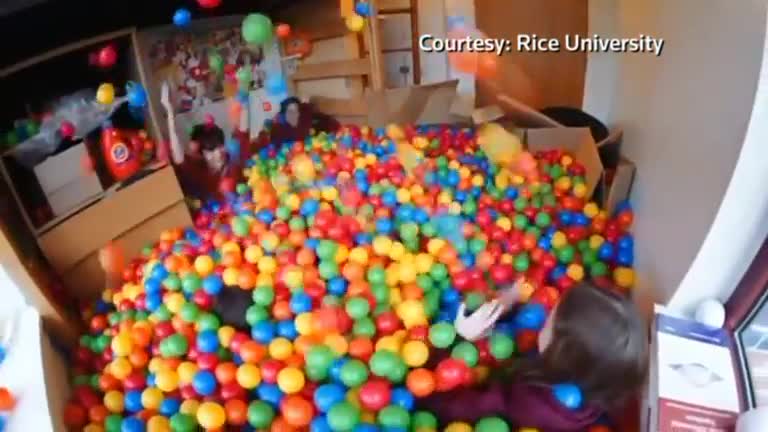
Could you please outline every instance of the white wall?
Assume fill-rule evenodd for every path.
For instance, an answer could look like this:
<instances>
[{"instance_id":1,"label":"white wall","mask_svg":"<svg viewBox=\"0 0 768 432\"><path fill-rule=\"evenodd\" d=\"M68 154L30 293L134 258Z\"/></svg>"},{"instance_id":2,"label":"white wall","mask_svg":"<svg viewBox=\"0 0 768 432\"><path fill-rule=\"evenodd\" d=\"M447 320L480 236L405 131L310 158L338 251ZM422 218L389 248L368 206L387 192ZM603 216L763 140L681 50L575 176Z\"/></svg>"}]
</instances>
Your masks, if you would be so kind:
<instances>
[{"instance_id":1,"label":"white wall","mask_svg":"<svg viewBox=\"0 0 768 432\"><path fill-rule=\"evenodd\" d=\"M0 301L0 317L8 317L28 304L21 291L16 283L12 281L5 268L0 264L0 297L3 301Z\"/></svg>"},{"instance_id":2,"label":"white wall","mask_svg":"<svg viewBox=\"0 0 768 432\"><path fill-rule=\"evenodd\" d=\"M768 149L765 139L756 138L767 121L765 108L753 109L763 56L766 22L765 5L757 0L726 2L715 0L636 1L592 0L590 4L590 32L604 35L617 34L629 37L642 33L666 39L663 56L607 54L593 55L589 60L585 93L585 110L601 115L609 124L625 128L624 153L637 164L638 171L632 195L636 216L636 265L638 273L637 295L641 304L672 301L672 306L685 311L700 298L715 295L725 300L735 286L765 235L767 193L764 188L767 170L757 167L760 162L765 163ZM729 183L741 153L738 171L730 188Z\"/></svg>"}]
</instances>

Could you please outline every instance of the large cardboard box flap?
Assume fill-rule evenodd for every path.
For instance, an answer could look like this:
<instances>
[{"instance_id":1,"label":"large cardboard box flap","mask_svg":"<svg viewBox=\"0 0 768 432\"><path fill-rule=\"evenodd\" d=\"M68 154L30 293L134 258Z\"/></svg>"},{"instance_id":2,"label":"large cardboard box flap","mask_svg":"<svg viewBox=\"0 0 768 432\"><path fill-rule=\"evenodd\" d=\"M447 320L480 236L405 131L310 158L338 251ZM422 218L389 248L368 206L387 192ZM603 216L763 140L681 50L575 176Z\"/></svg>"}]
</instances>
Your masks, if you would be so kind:
<instances>
[{"instance_id":1,"label":"large cardboard box flap","mask_svg":"<svg viewBox=\"0 0 768 432\"><path fill-rule=\"evenodd\" d=\"M466 118L452 114L451 108L457 96L457 79L433 84L375 91L369 91L366 95L368 107L368 124L373 127L383 127L390 123L405 124L435 124L465 122Z\"/></svg>"},{"instance_id":2,"label":"large cardboard box flap","mask_svg":"<svg viewBox=\"0 0 768 432\"><path fill-rule=\"evenodd\" d=\"M157 214L183 200L183 195L172 167L166 166L129 185L128 185L88 207L41 235L38 241L47 258L56 271L62 273L111 241Z\"/></svg>"}]
</instances>

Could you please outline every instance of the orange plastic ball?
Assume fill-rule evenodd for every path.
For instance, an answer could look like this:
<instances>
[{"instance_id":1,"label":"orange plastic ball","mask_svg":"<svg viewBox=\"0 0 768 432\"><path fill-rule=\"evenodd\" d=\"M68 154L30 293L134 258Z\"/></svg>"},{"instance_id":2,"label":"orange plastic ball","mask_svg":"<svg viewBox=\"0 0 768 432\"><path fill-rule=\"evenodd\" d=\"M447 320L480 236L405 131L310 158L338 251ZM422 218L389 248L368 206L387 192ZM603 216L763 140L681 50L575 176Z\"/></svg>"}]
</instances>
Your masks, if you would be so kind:
<instances>
[{"instance_id":1,"label":"orange plastic ball","mask_svg":"<svg viewBox=\"0 0 768 432\"><path fill-rule=\"evenodd\" d=\"M419 368L409 372L406 379L406 387L417 397L424 397L428 396L434 392L436 387L436 381L433 373L427 369Z\"/></svg>"},{"instance_id":2,"label":"orange plastic ball","mask_svg":"<svg viewBox=\"0 0 768 432\"><path fill-rule=\"evenodd\" d=\"M231 399L225 403L224 409L225 408L227 423L234 426L240 426L245 425L248 419L247 417L248 411L248 405L243 401L239 399Z\"/></svg>"},{"instance_id":3,"label":"orange plastic ball","mask_svg":"<svg viewBox=\"0 0 768 432\"><path fill-rule=\"evenodd\" d=\"M267 348L264 346L254 341L246 341L241 345L239 354L242 359L245 363L249 363L256 364L265 358L267 354Z\"/></svg>"},{"instance_id":4,"label":"orange plastic ball","mask_svg":"<svg viewBox=\"0 0 768 432\"><path fill-rule=\"evenodd\" d=\"M313 408L312 404L301 396L291 395L283 399L281 403L281 413L286 423L291 426L300 428L309 425L313 416Z\"/></svg>"}]
</instances>

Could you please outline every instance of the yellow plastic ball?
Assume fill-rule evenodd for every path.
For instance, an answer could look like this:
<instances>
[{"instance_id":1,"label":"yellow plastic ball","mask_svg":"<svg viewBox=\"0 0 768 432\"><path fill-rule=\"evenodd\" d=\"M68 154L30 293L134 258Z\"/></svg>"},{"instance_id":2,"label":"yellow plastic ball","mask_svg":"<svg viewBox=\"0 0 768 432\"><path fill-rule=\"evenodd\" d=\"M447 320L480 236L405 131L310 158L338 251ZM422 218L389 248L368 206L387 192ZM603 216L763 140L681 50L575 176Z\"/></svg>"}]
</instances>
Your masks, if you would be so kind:
<instances>
[{"instance_id":1,"label":"yellow plastic ball","mask_svg":"<svg viewBox=\"0 0 768 432\"><path fill-rule=\"evenodd\" d=\"M423 366L427 361L429 357L429 349L423 341L413 340L405 343L403 346L401 354L406 365L413 368Z\"/></svg>"},{"instance_id":2,"label":"yellow plastic ball","mask_svg":"<svg viewBox=\"0 0 768 432\"><path fill-rule=\"evenodd\" d=\"M438 255L439 253L446 244L445 240L437 238L433 238L428 241L427 246L427 251L434 256Z\"/></svg>"},{"instance_id":3,"label":"yellow plastic ball","mask_svg":"<svg viewBox=\"0 0 768 432\"><path fill-rule=\"evenodd\" d=\"M234 267L228 267L224 269L222 275L222 279L225 285L234 286L238 285L239 269Z\"/></svg>"},{"instance_id":4,"label":"yellow plastic ball","mask_svg":"<svg viewBox=\"0 0 768 432\"><path fill-rule=\"evenodd\" d=\"M510 176L505 173L500 173L495 176L494 182L497 188L502 189L507 189L509 186L510 180Z\"/></svg>"},{"instance_id":5,"label":"yellow plastic ball","mask_svg":"<svg viewBox=\"0 0 768 432\"><path fill-rule=\"evenodd\" d=\"M512 223L510 219L507 217L503 216L496 220L496 225L500 227L503 231L508 232L510 231L512 227Z\"/></svg>"},{"instance_id":6,"label":"yellow plastic ball","mask_svg":"<svg viewBox=\"0 0 768 432\"><path fill-rule=\"evenodd\" d=\"M289 288L298 288L302 286L304 277L302 269L297 267L286 270L283 276L283 281L287 286Z\"/></svg>"},{"instance_id":7,"label":"yellow plastic ball","mask_svg":"<svg viewBox=\"0 0 768 432\"><path fill-rule=\"evenodd\" d=\"M437 200L438 204L447 205L451 203L452 201L452 197L450 193L451 192L443 191L438 196Z\"/></svg>"},{"instance_id":8,"label":"yellow plastic ball","mask_svg":"<svg viewBox=\"0 0 768 432\"><path fill-rule=\"evenodd\" d=\"M236 380L238 384L242 387L246 389L252 389L258 386L261 382L261 372L258 366L248 363L244 363L239 366L236 372Z\"/></svg>"},{"instance_id":9,"label":"yellow plastic ball","mask_svg":"<svg viewBox=\"0 0 768 432\"><path fill-rule=\"evenodd\" d=\"M406 251L405 247L402 243L398 242L393 242L388 254L389 258L393 260L393 261L397 261L401 260Z\"/></svg>"},{"instance_id":10,"label":"yellow plastic ball","mask_svg":"<svg viewBox=\"0 0 768 432\"><path fill-rule=\"evenodd\" d=\"M555 188L562 191L566 191L570 189L572 185L571 179L568 177L560 177L556 182L555 184Z\"/></svg>"},{"instance_id":11,"label":"yellow plastic ball","mask_svg":"<svg viewBox=\"0 0 768 432\"><path fill-rule=\"evenodd\" d=\"M349 250L346 246L342 245L339 245L335 254L334 259L336 263L340 264L346 261L349 257Z\"/></svg>"},{"instance_id":12,"label":"yellow plastic ball","mask_svg":"<svg viewBox=\"0 0 768 432\"><path fill-rule=\"evenodd\" d=\"M348 351L349 345L347 339L343 336L337 333L333 333L326 335L323 339L323 345L328 347L338 355L341 356L345 355Z\"/></svg>"},{"instance_id":13,"label":"yellow plastic ball","mask_svg":"<svg viewBox=\"0 0 768 432\"><path fill-rule=\"evenodd\" d=\"M616 267L613 272L613 279L615 284L620 287L625 288L629 288L633 286L635 281L635 273L632 268L624 267Z\"/></svg>"},{"instance_id":14,"label":"yellow plastic ball","mask_svg":"<svg viewBox=\"0 0 768 432\"><path fill-rule=\"evenodd\" d=\"M147 424L147 432L170 432L172 431L169 420L165 416L157 415L150 418Z\"/></svg>"},{"instance_id":15,"label":"yellow plastic ball","mask_svg":"<svg viewBox=\"0 0 768 432\"><path fill-rule=\"evenodd\" d=\"M392 239L390 237L382 236L378 236L374 238L372 245L375 254L379 256L388 256L391 249L392 249L393 243Z\"/></svg>"},{"instance_id":16,"label":"yellow plastic ball","mask_svg":"<svg viewBox=\"0 0 768 432\"><path fill-rule=\"evenodd\" d=\"M460 214L462 210L462 206L460 203L456 202L451 202L448 208L448 212L451 214L456 215Z\"/></svg>"},{"instance_id":17,"label":"yellow plastic ball","mask_svg":"<svg viewBox=\"0 0 768 432\"><path fill-rule=\"evenodd\" d=\"M82 431L85 432L104 432L104 428L101 425L93 423L90 423L84 427Z\"/></svg>"},{"instance_id":18,"label":"yellow plastic ball","mask_svg":"<svg viewBox=\"0 0 768 432\"><path fill-rule=\"evenodd\" d=\"M569 166L573 163L573 158L569 155L563 155L561 158L560 163L562 166L567 168Z\"/></svg>"},{"instance_id":19,"label":"yellow plastic ball","mask_svg":"<svg viewBox=\"0 0 768 432\"><path fill-rule=\"evenodd\" d=\"M368 253L366 249L361 247L356 247L349 251L349 260L355 263L362 265L367 265L369 257L368 258Z\"/></svg>"},{"instance_id":20,"label":"yellow plastic ball","mask_svg":"<svg viewBox=\"0 0 768 432\"><path fill-rule=\"evenodd\" d=\"M551 243L552 247L556 248L560 248L566 245L567 243L567 239L566 235L562 232L560 231L556 231L552 236Z\"/></svg>"},{"instance_id":21,"label":"yellow plastic ball","mask_svg":"<svg viewBox=\"0 0 768 432\"><path fill-rule=\"evenodd\" d=\"M403 130L399 125L395 124L390 124L386 126L385 132L388 137L393 140L400 140L405 138L405 134Z\"/></svg>"},{"instance_id":22,"label":"yellow plastic ball","mask_svg":"<svg viewBox=\"0 0 768 432\"><path fill-rule=\"evenodd\" d=\"M103 398L103 404L110 412L115 413L122 413L124 406L124 397L122 393L118 391L113 390L106 392Z\"/></svg>"},{"instance_id":23,"label":"yellow plastic ball","mask_svg":"<svg viewBox=\"0 0 768 432\"><path fill-rule=\"evenodd\" d=\"M597 234L595 234L589 237L589 247L594 250L595 250L599 249L602 244L604 243L605 239L601 236Z\"/></svg>"},{"instance_id":24,"label":"yellow plastic ball","mask_svg":"<svg viewBox=\"0 0 768 432\"><path fill-rule=\"evenodd\" d=\"M294 367L286 367L279 372L277 378L278 387L286 394L293 394L298 392L305 386L305 377L301 370Z\"/></svg>"},{"instance_id":25,"label":"yellow plastic ball","mask_svg":"<svg viewBox=\"0 0 768 432\"><path fill-rule=\"evenodd\" d=\"M484 176L477 174L472 177L472 178L471 182L474 187L481 187L485 184L485 180Z\"/></svg>"},{"instance_id":26,"label":"yellow plastic ball","mask_svg":"<svg viewBox=\"0 0 768 432\"><path fill-rule=\"evenodd\" d=\"M177 372L168 368L167 370L162 370L157 372L155 379L155 384L158 388L164 392L171 392L177 389L179 384L179 377Z\"/></svg>"},{"instance_id":27,"label":"yellow plastic ball","mask_svg":"<svg viewBox=\"0 0 768 432\"><path fill-rule=\"evenodd\" d=\"M598 206L593 202L589 202L591 203L588 203L584 206L583 211L584 215L588 217L589 218L593 218L598 215L598 214L600 210Z\"/></svg>"},{"instance_id":28,"label":"yellow plastic ball","mask_svg":"<svg viewBox=\"0 0 768 432\"><path fill-rule=\"evenodd\" d=\"M337 199L339 195L337 189L333 187L324 187L321 192L321 196L324 200L329 201L333 201Z\"/></svg>"},{"instance_id":29,"label":"yellow plastic ball","mask_svg":"<svg viewBox=\"0 0 768 432\"><path fill-rule=\"evenodd\" d=\"M114 102L115 94L115 90L114 86L110 83L103 83L98 87L97 91L96 98L98 102L105 105L109 105Z\"/></svg>"},{"instance_id":30,"label":"yellow plastic ball","mask_svg":"<svg viewBox=\"0 0 768 432\"><path fill-rule=\"evenodd\" d=\"M275 233L271 232L266 232L261 236L260 241L261 246L267 251L271 252L276 249L280 242L280 238Z\"/></svg>"},{"instance_id":31,"label":"yellow plastic ball","mask_svg":"<svg viewBox=\"0 0 768 432\"><path fill-rule=\"evenodd\" d=\"M270 274L274 273L277 267L277 263L275 258L271 256L265 256L258 260L257 266L259 271L264 273L268 273Z\"/></svg>"},{"instance_id":32,"label":"yellow plastic ball","mask_svg":"<svg viewBox=\"0 0 768 432\"><path fill-rule=\"evenodd\" d=\"M582 280L584 277L584 269L581 265L577 264L570 264L567 268L566 275L572 279L577 282Z\"/></svg>"},{"instance_id":33,"label":"yellow plastic ball","mask_svg":"<svg viewBox=\"0 0 768 432\"><path fill-rule=\"evenodd\" d=\"M500 262L503 264L512 264L514 261L514 256L508 253L505 253L501 255Z\"/></svg>"},{"instance_id":34,"label":"yellow plastic ball","mask_svg":"<svg viewBox=\"0 0 768 432\"><path fill-rule=\"evenodd\" d=\"M301 204L301 200L298 195L294 194L291 194L286 197L285 202L286 207L290 208L289 209L294 211L299 209Z\"/></svg>"},{"instance_id":35,"label":"yellow plastic ball","mask_svg":"<svg viewBox=\"0 0 768 432\"><path fill-rule=\"evenodd\" d=\"M162 391L157 388L149 387L142 392L141 396L141 400L142 404L145 409L153 410L157 410L160 406L164 398Z\"/></svg>"},{"instance_id":36,"label":"yellow plastic ball","mask_svg":"<svg viewBox=\"0 0 768 432\"><path fill-rule=\"evenodd\" d=\"M423 274L429 272L432 267L434 263L434 256L424 253L419 253L415 258L415 263L416 269L418 273Z\"/></svg>"},{"instance_id":37,"label":"yellow plastic ball","mask_svg":"<svg viewBox=\"0 0 768 432\"><path fill-rule=\"evenodd\" d=\"M385 271L385 282L387 286L393 286L397 284L400 280L400 274L399 267L400 267L398 263L391 263Z\"/></svg>"},{"instance_id":38,"label":"yellow plastic ball","mask_svg":"<svg viewBox=\"0 0 768 432\"><path fill-rule=\"evenodd\" d=\"M472 426L466 423L460 422L453 422L455 423L451 423L444 428L444 432L472 432L473 429Z\"/></svg>"},{"instance_id":39,"label":"yellow plastic ball","mask_svg":"<svg viewBox=\"0 0 768 432\"><path fill-rule=\"evenodd\" d=\"M263 249L259 246L254 244L247 247L244 253L244 257L247 263L256 264L264 255Z\"/></svg>"},{"instance_id":40,"label":"yellow plastic ball","mask_svg":"<svg viewBox=\"0 0 768 432\"><path fill-rule=\"evenodd\" d=\"M269 343L268 350L270 356L275 359L280 360L284 360L290 357L293 353L293 346L292 342L287 339L282 337L279 337L274 339Z\"/></svg>"},{"instance_id":41,"label":"yellow plastic ball","mask_svg":"<svg viewBox=\"0 0 768 432\"><path fill-rule=\"evenodd\" d=\"M397 190L396 197L398 202L401 203L407 203L411 201L411 194L409 190L404 188L401 188Z\"/></svg>"},{"instance_id":42,"label":"yellow plastic ball","mask_svg":"<svg viewBox=\"0 0 768 432\"><path fill-rule=\"evenodd\" d=\"M111 363L109 368L112 375L119 380L123 380L129 376L133 370L133 367L129 360L123 357L121 357L113 360Z\"/></svg>"},{"instance_id":43,"label":"yellow plastic ball","mask_svg":"<svg viewBox=\"0 0 768 432\"><path fill-rule=\"evenodd\" d=\"M259 273L257 277L255 286L259 287L262 286L273 286L274 282L272 274L266 273Z\"/></svg>"},{"instance_id":44,"label":"yellow plastic ball","mask_svg":"<svg viewBox=\"0 0 768 432\"><path fill-rule=\"evenodd\" d=\"M397 306L396 312L398 316L402 321L405 327L408 329L418 326L427 325L428 322L423 302L415 299L405 300Z\"/></svg>"},{"instance_id":45,"label":"yellow plastic ball","mask_svg":"<svg viewBox=\"0 0 768 432\"><path fill-rule=\"evenodd\" d=\"M452 161L449 161L448 168L453 170L457 170L461 167L458 161L454 160L450 160Z\"/></svg>"},{"instance_id":46,"label":"yellow plastic ball","mask_svg":"<svg viewBox=\"0 0 768 432\"><path fill-rule=\"evenodd\" d=\"M195 416L199 408L200 404L201 403L194 399L190 399L183 401L178 411L186 415Z\"/></svg>"},{"instance_id":47,"label":"yellow plastic ball","mask_svg":"<svg viewBox=\"0 0 768 432\"><path fill-rule=\"evenodd\" d=\"M354 164L356 169L364 169L366 166L366 162L364 158L360 157L359 157L354 160Z\"/></svg>"},{"instance_id":48,"label":"yellow plastic ball","mask_svg":"<svg viewBox=\"0 0 768 432\"><path fill-rule=\"evenodd\" d=\"M198 423L203 428L208 430L221 428L225 424L226 418L226 413L223 407L217 403L213 402L203 402L198 408L196 415Z\"/></svg>"},{"instance_id":49,"label":"yellow plastic ball","mask_svg":"<svg viewBox=\"0 0 768 432\"><path fill-rule=\"evenodd\" d=\"M225 242L220 248L221 255L226 254L239 254L241 253L241 249L238 243L233 241L227 241L229 242Z\"/></svg>"},{"instance_id":50,"label":"yellow plastic ball","mask_svg":"<svg viewBox=\"0 0 768 432\"><path fill-rule=\"evenodd\" d=\"M177 369L177 373L179 378L179 382L183 384L189 384L193 382L194 377L198 370L198 366L194 363L188 361L180 363Z\"/></svg>"},{"instance_id":51,"label":"yellow plastic ball","mask_svg":"<svg viewBox=\"0 0 768 432\"><path fill-rule=\"evenodd\" d=\"M111 346L113 353L117 356L123 357L127 356L132 352L133 348L133 343L130 335L126 333L120 333L114 337L111 342Z\"/></svg>"},{"instance_id":52,"label":"yellow plastic ball","mask_svg":"<svg viewBox=\"0 0 768 432\"><path fill-rule=\"evenodd\" d=\"M369 153L365 155L365 157L366 165L370 166L375 165L378 160L378 159L375 154Z\"/></svg>"},{"instance_id":53,"label":"yellow plastic ball","mask_svg":"<svg viewBox=\"0 0 768 432\"><path fill-rule=\"evenodd\" d=\"M154 373L156 373L161 370L168 369L164 367L165 365L165 360L159 357L155 357L149 360L148 367L149 372Z\"/></svg>"},{"instance_id":54,"label":"yellow plastic ball","mask_svg":"<svg viewBox=\"0 0 768 432\"><path fill-rule=\"evenodd\" d=\"M296 330L299 335L307 336L313 334L313 316L311 312L306 312L300 314L295 317L294 323Z\"/></svg>"},{"instance_id":55,"label":"yellow plastic ball","mask_svg":"<svg viewBox=\"0 0 768 432\"><path fill-rule=\"evenodd\" d=\"M230 326L223 326L218 329L217 333L220 343L224 348L228 348L236 332L234 328Z\"/></svg>"},{"instance_id":56,"label":"yellow plastic ball","mask_svg":"<svg viewBox=\"0 0 768 432\"><path fill-rule=\"evenodd\" d=\"M385 350L395 352L399 352L402 344L400 339L397 338L390 335L381 337L375 344L375 350L380 351Z\"/></svg>"}]
</instances>

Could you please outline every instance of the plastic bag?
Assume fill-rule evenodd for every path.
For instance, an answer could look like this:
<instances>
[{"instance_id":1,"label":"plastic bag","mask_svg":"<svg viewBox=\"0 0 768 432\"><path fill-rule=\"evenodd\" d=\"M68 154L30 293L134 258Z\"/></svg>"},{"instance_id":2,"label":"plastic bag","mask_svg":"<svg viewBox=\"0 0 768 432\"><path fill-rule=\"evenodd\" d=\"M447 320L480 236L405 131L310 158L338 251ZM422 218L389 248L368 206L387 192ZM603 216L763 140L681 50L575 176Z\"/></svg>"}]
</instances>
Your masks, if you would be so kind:
<instances>
[{"instance_id":1,"label":"plastic bag","mask_svg":"<svg viewBox=\"0 0 768 432\"><path fill-rule=\"evenodd\" d=\"M75 126L76 136L81 137L86 135L93 130L99 127L126 101L125 97L115 99L111 105L105 105L98 103L95 97L95 91L91 89L85 89L61 98L52 109L53 114L41 124L39 132L13 148L10 153L19 163L29 169L42 162L50 155L55 152L62 139L59 129L61 124L65 121L69 121Z\"/></svg>"}]
</instances>

